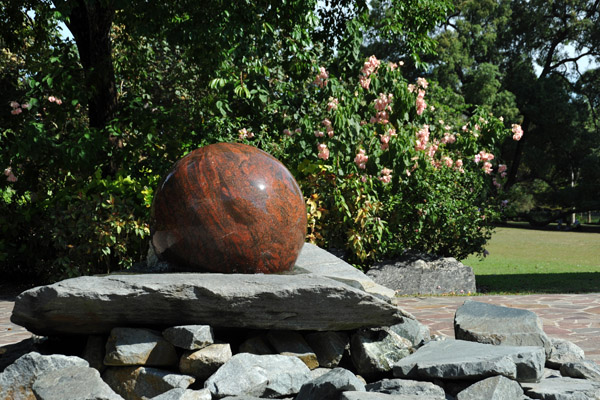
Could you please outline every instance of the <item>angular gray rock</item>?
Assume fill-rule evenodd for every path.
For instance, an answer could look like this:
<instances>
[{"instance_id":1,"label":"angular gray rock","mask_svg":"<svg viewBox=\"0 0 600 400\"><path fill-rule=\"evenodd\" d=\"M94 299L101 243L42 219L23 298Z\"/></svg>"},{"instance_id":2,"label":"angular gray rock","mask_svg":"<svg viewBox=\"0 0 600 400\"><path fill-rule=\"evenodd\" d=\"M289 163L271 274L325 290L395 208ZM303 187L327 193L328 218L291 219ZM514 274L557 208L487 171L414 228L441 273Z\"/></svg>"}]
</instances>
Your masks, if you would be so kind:
<instances>
[{"instance_id":1,"label":"angular gray rock","mask_svg":"<svg viewBox=\"0 0 600 400\"><path fill-rule=\"evenodd\" d=\"M78 366L72 366L43 373L33 384L32 389L37 400L123 400L123 398L114 392L102 379L99 372L94 368Z\"/></svg>"},{"instance_id":2,"label":"angular gray rock","mask_svg":"<svg viewBox=\"0 0 600 400\"><path fill-rule=\"evenodd\" d=\"M174 373L170 371L149 367L111 367L106 369L102 376L104 381L117 393L127 400L141 400L147 398L153 398L170 390L176 388L180 388L187 389L195 380L193 377Z\"/></svg>"},{"instance_id":3,"label":"angular gray rock","mask_svg":"<svg viewBox=\"0 0 600 400\"><path fill-rule=\"evenodd\" d=\"M314 351L317 357L318 362L321 367L328 368L333 368L337 367L343 356L345 351L349 348L349 336L343 332L318 332L306 335L306 339L309 345Z\"/></svg>"},{"instance_id":4,"label":"angular gray rock","mask_svg":"<svg viewBox=\"0 0 600 400\"><path fill-rule=\"evenodd\" d=\"M551 350L550 355L546 362L546 366L550 368L559 369L563 363L572 362L577 362L582 360L586 357L584 351L578 346L568 340L557 338L551 338Z\"/></svg>"},{"instance_id":5,"label":"angular gray rock","mask_svg":"<svg viewBox=\"0 0 600 400\"><path fill-rule=\"evenodd\" d=\"M371 392L350 391L346 391L340 395L339 400L423 400L423 397L416 395L390 394Z\"/></svg>"},{"instance_id":6,"label":"angular gray rock","mask_svg":"<svg viewBox=\"0 0 600 400\"><path fill-rule=\"evenodd\" d=\"M391 299L395 297L395 291L389 288L376 283L368 276L356 268L330 253L310 243L305 243L296 261L293 273L309 273L318 275L332 279L369 293L386 300Z\"/></svg>"},{"instance_id":7,"label":"angular gray rock","mask_svg":"<svg viewBox=\"0 0 600 400\"><path fill-rule=\"evenodd\" d=\"M212 400L212 395L208 389L194 390L180 388L176 388L168 391L164 393L152 398L151 400Z\"/></svg>"},{"instance_id":8,"label":"angular gray rock","mask_svg":"<svg viewBox=\"0 0 600 400\"><path fill-rule=\"evenodd\" d=\"M545 379L538 383L521 383L526 395L534 399L553 400L596 400L600 399L600 383L590 381L581 379L577 379L566 377L554 377Z\"/></svg>"},{"instance_id":9,"label":"angular gray rock","mask_svg":"<svg viewBox=\"0 0 600 400\"><path fill-rule=\"evenodd\" d=\"M395 290L397 294L419 294L472 293L476 293L475 277L472 268L463 264L452 258L447 258L426 254L408 252L397 259L376 264L367 272L367 276L377 283Z\"/></svg>"},{"instance_id":10,"label":"angular gray rock","mask_svg":"<svg viewBox=\"0 0 600 400\"><path fill-rule=\"evenodd\" d=\"M275 350L271 347L266 338L266 335L257 335L259 336L254 336L247 339L239 346L239 353L249 353L259 355L275 354Z\"/></svg>"},{"instance_id":11,"label":"angular gray rock","mask_svg":"<svg viewBox=\"0 0 600 400\"><path fill-rule=\"evenodd\" d=\"M101 373L105 370L104 360L106 347L107 338L103 336L95 335L90 335L87 339L85 347L81 358L85 359L91 367L97 370Z\"/></svg>"},{"instance_id":12,"label":"angular gray rock","mask_svg":"<svg viewBox=\"0 0 600 400\"><path fill-rule=\"evenodd\" d=\"M277 355L257 355L246 353L239 353L234 356L210 377L204 382L204 387L209 389L215 399L219 399L228 396L246 395L260 397L278 397L297 393L304 384L311 379L309 368L297 357Z\"/></svg>"},{"instance_id":13,"label":"angular gray rock","mask_svg":"<svg viewBox=\"0 0 600 400\"><path fill-rule=\"evenodd\" d=\"M544 370L545 354L543 348L530 346L497 346L460 340L446 340L444 341L432 341L421 347L414 353L402 359L395 364L393 370L395 377L417 379L481 379L493 376L502 375L520 382L536 382L540 380Z\"/></svg>"},{"instance_id":14,"label":"angular gray rock","mask_svg":"<svg viewBox=\"0 0 600 400\"><path fill-rule=\"evenodd\" d=\"M415 319L405 317L402 322L396 324L389 327L389 329L393 331L402 337L406 338L412 343L413 347L417 347L430 341L431 337L429 328Z\"/></svg>"},{"instance_id":15,"label":"angular gray rock","mask_svg":"<svg viewBox=\"0 0 600 400\"><path fill-rule=\"evenodd\" d=\"M294 356L297 357L305 363L310 370L314 369L318 367L319 363L316 355L311 347L307 343L302 335L296 332L288 331L272 331L267 332L267 339L276 352L282 355Z\"/></svg>"},{"instance_id":16,"label":"angular gray rock","mask_svg":"<svg viewBox=\"0 0 600 400\"><path fill-rule=\"evenodd\" d=\"M586 379L593 381L600 382L600 366L596 363L592 361L588 360L581 360L583 361L571 362L563 363L560 368L560 371L563 376L575 378Z\"/></svg>"},{"instance_id":17,"label":"angular gray rock","mask_svg":"<svg viewBox=\"0 0 600 400\"><path fill-rule=\"evenodd\" d=\"M207 324L217 327L296 330L349 330L367 326L379 326L392 325L401 321L401 316L411 316L389 303L363 291L324 277L312 274L295 275L253 274L223 274L182 273L172 274L112 275L108 276L79 277L25 291L17 297L11 320L34 333L47 334L96 334L105 333L118 326L131 326Z\"/></svg>"},{"instance_id":18,"label":"angular gray rock","mask_svg":"<svg viewBox=\"0 0 600 400\"><path fill-rule=\"evenodd\" d=\"M212 327L208 325L186 325L184 326L179 326L171 327L163 331L163 337L177 347L189 350L198 350L209 345L214 343L214 333Z\"/></svg>"},{"instance_id":19,"label":"angular gray rock","mask_svg":"<svg viewBox=\"0 0 600 400\"><path fill-rule=\"evenodd\" d=\"M104 364L108 366L122 366L141 365L159 367L169 367L177 365L179 359L173 345L165 339L159 332L147 329L135 328L125 328L120 327L112 329L106 345L106 352L104 360Z\"/></svg>"},{"instance_id":20,"label":"angular gray rock","mask_svg":"<svg viewBox=\"0 0 600 400\"><path fill-rule=\"evenodd\" d=\"M515 381L502 376L494 376L475 383L459 393L456 397L456 400L509 400L522 399L524 394L522 389L518 382Z\"/></svg>"},{"instance_id":21,"label":"angular gray rock","mask_svg":"<svg viewBox=\"0 0 600 400\"><path fill-rule=\"evenodd\" d=\"M312 400L316 399L329 400L333 400L338 398L342 392L349 391L356 391L365 392L365 386L353 373L346 369L338 367L319 377L304 384L295 398L295 400Z\"/></svg>"},{"instance_id":22,"label":"angular gray rock","mask_svg":"<svg viewBox=\"0 0 600 400\"><path fill-rule=\"evenodd\" d=\"M412 344L409 340L404 338L387 328L379 328L375 329L362 329L353 334L351 338L351 348L350 350L352 361L358 373L365 378L374 378L379 374L391 371L395 363L404 357L408 356L411 352Z\"/></svg>"},{"instance_id":23,"label":"angular gray rock","mask_svg":"<svg viewBox=\"0 0 600 400\"><path fill-rule=\"evenodd\" d=\"M0 399L21 400L25 400L36 399L31 387L37 379L43 374L49 371L54 371L73 366L83 368L88 368L88 363L79 357L59 355L42 355L36 352L31 352L20 357L12 364L7 367L0 375Z\"/></svg>"},{"instance_id":24,"label":"angular gray rock","mask_svg":"<svg viewBox=\"0 0 600 400\"><path fill-rule=\"evenodd\" d=\"M400 395L415 395L432 400L445 400L446 396L444 391L441 387L430 382L426 382L403 379L385 379L365 385L368 392L373 392Z\"/></svg>"},{"instance_id":25,"label":"angular gray rock","mask_svg":"<svg viewBox=\"0 0 600 400\"><path fill-rule=\"evenodd\" d=\"M454 321L455 339L498 345L529 346L539 346L544 347L546 355L550 355L551 347L551 342L543 330L543 324L537 314L527 310L506 307L475 301L468 300L457 309Z\"/></svg>"},{"instance_id":26,"label":"angular gray rock","mask_svg":"<svg viewBox=\"0 0 600 400\"><path fill-rule=\"evenodd\" d=\"M180 372L193 376L202 381L208 378L230 359L232 356L231 346L227 343L223 344L213 344L193 352L187 352L182 355L179 364L179 368Z\"/></svg>"}]
</instances>

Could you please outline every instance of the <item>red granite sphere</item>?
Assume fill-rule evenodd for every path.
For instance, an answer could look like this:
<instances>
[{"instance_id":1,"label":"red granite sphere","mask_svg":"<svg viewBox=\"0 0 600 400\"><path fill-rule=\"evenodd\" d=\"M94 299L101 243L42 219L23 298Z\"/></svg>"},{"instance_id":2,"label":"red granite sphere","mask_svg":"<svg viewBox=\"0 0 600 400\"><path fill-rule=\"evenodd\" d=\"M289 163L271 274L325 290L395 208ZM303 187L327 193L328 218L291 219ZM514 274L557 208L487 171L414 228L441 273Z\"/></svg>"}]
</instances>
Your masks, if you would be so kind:
<instances>
[{"instance_id":1,"label":"red granite sphere","mask_svg":"<svg viewBox=\"0 0 600 400\"><path fill-rule=\"evenodd\" d=\"M177 162L159 185L153 201L151 224L151 243L159 259L172 262L188 270L230 273L272 273L291 270L304 243L307 222L305 205L300 188L291 174L282 163L262 150L244 144L220 143L200 148L188 154Z\"/></svg>"}]
</instances>

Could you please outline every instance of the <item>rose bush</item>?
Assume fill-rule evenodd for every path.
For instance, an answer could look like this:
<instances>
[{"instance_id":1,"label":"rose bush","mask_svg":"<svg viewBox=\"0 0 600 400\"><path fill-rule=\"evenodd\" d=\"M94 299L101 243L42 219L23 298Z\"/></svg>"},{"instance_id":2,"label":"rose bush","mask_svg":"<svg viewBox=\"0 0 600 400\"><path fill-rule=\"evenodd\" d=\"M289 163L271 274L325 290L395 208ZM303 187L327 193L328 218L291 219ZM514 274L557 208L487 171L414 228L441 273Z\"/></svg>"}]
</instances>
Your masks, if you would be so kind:
<instances>
[{"instance_id":1,"label":"rose bush","mask_svg":"<svg viewBox=\"0 0 600 400\"><path fill-rule=\"evenodd\" d=\"M515 140L522 136L520 128L490 115L486 108L470 109L461 98L422 78L406 80L402 64L360 56L364 27L370 23L363 15L344 22L335 56L318 38L321 26L312 3L298 3L300 19L279 18L274 7L269 24L261 4L254 5L254 12L232 3L228 12L218 16L218 37L180 17L158 24L135 24L126 10L116 14L111 33L119 106L115 117L103 130L90 128L87 112L91 94L87 92L74 43L62 39L55 26L60 16L47 9L49 25L41 27L23 25L13 50L3 49L0 73L5 99L0 118L0 159L4 179L0 179L0 268L6 276L48 281L128 267L144 258L147 245L150 204L157 181L176 160L197 147L221 141L239 141L259 147L283 161L298 180L306 198L309 225L307 239L326 248L344 249L352 263L365 269L376 260L393 256L408 248L461 258L471 253L481 252L502 204L497 187L506 174L496 154L499 143L512 133ZM433 12L426 7L403 15L408 8L395 8L399 21L414 18L421 32L407 37L415 52L426 41L426 32L444 17L445 7ZM185 40L190 32L206 32L203 42ZM202 57L205 48L211 48L213 58ZM405 57L407 64L419 58L413 53ZM37 20L43 22L43 10L36 11Z\"/></svg>"},{"instance_id":2,"label":"rose bush","mask_svg":"<svg viewBox=\"0 0 600 400\"><path fill-rule=\"evenodd\" d=\"M279 156L294 172L306 196L309 215L309 240L321 246L346 249L351 261L362 266L399 253L408 248L461 259L472 253L482 253L502 204L498 195L499 183L505 175L506 166L499 164L494 156L498 146L510 133L501 119L492 115L484 108L480 108L469 118L459 109L439 104L444 93L421 77L412 84L403 78L401 65L382 62L371 56L353 78L343 80L331 75L321 66L315 67L315 79L306 79L306 87L301 90L312 100L310 111L298 118L286 110L282 122L285 128L269 137Z\"/></svg>"}]
</instances>

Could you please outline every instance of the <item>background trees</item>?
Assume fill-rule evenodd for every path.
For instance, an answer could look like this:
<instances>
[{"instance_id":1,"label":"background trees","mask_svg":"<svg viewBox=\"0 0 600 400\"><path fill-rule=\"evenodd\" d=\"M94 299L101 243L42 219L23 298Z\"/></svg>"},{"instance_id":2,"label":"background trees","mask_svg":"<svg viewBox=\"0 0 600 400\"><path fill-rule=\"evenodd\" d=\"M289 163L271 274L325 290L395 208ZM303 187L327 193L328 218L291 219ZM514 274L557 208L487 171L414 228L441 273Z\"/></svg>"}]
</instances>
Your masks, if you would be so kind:
<instances>
[{"instance_id":1,"label":"background trees","mask_svg":"<svg viewBox=\"0 0 600 400\"><path fill-rule=\"evenodd\" d=\"M567 214L574 209L583 211L597 209L598 181L589 175L600 140L597 122L597 103L582 89L597 71L598 50L600 9L598 1L525 1L502 0L498 1L457 1L455 13L450 15L438 37L438 56L430 59L433 66L432 75L442 84L463 95L467 103L488 105L498 113L513 119L519 114L525 134L520 142L507 142L503 149L502 155L509 168L505 189L511 189L519 211L528 211L534 206L555 209L554 215L541 216L547 222ZM527 205L526 198L535 199Z\"/></svg>"},{"instance_id":2,"label":"background trees","mask_svg":"<svg viewBox=\"0 0 600 400\"><path fill-rule=\"evenodd\" d=\"M0 83L5 104L0 115L0 157L6 179L0 180L0 266L8 275L46 280L125 267L142 258L147 244L149 207L157 180L175 160L196 147L219 141L247 141L283 160L303 186L311 222L308 238L324 246L345 248L351 260L364 266L409 247L460 257L482 250L503 195L498 185L544 195L544 202L570 210L576 198L580 207L597 208L586 184L598 184L598 73L564 68L577 57L561 53L568 42L582 54L596 55L598 2L558 2L464 1L452 5L449 0L367 2L359 0L316 1L308 0L227 2L214 1L200 7L193 1L168 3L71 0L30 0L20 3L0 0L3 26ZM494 174L505 159L509 180L488 174L473 159L482 152L491 152L502 144L504 156L495 151ZM508 127L523 121L526 143L501 140ZM436 149L431 157L415 143L426 124ZM381 94L393 94L392 110L377 110ZM371 157L363 169L354 160L362 149ZM465 173L443 166L449 161L463 161ZM380 111L388 112L386 124L369 120ZM381 64L367 68L364 60L375 53ZM417 78L424 75L439 81L426 88ZM69 29L72 39L60 32L61 23ZM532 61L537 60L543 74L536 73ZM457 142L441 142L454 133ZM387 62L404 62L400 69ZM504 116L504 124L490 116Z\"/></svg>"}]
</instances>

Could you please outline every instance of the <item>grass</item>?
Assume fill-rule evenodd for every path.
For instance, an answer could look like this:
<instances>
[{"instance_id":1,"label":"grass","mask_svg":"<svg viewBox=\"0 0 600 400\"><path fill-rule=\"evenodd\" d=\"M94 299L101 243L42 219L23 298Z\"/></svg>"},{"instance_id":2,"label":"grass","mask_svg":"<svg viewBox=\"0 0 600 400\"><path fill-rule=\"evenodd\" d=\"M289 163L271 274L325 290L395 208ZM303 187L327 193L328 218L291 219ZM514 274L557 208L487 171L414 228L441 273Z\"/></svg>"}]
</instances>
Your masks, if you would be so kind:
<instances>
[{"instance_id":1,"label":"grass","mask_svg":"<svg viewBox=\"0 0 600 400\"><path fill-rule=\"evenodd\" d=\"M586 226L582 231L566 231L529 229L524 226L514 224L509 227L498 227L487 247L489 255L482 260L475 256L471 256L461 262L472 267L476 277L478 293L495 294L565 293L600 293L600 233Z\"/></svg>"}]
</instances>

